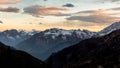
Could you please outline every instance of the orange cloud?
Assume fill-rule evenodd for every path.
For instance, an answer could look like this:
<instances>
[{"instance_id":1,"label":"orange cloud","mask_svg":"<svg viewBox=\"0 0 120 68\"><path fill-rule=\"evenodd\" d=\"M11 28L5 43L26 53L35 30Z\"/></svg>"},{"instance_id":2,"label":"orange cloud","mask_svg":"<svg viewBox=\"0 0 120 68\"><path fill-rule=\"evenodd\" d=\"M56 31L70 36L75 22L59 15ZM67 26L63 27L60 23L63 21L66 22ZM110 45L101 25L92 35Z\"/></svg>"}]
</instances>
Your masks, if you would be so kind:
<instances>
[{"instance_id":1,"label":"orange cloud","mask_svg":"<svg viewBox=\"0 0 120 68\"><path fill-rule=\"evenodd\" d=\"M99 9L101 10L91 10L78 12L75 14L92 14L93 16L93 14L97 15L102 14L106 14L110 12L110 10L105 9L107 10L103 10Z\"/></svg>"},{"instance_id":2,"label":"orange cloud","mask_svg":"<svg viewBox=\"0 0 120 68\"><path fill-rule=\"evenodd\" d=\"M34 5L34 6L26 7L26 8L24 8L24 13L30 14L34 16L39 16L39 15L58 15L59 16L59 14L61 14L64 15L64 14L62 14L62 11L64 11L69 10L63 7L59 7L59 6L39 6L39 5ZM65 15L66 15L66 14Z\"/></svg>"},{"instance_id":3,"label":"orange cloud","mask_svg":"<svg viewBox=\"0 0 120 68\"><path fill-rule=\"evenodd\" d=\"M120 17L114 16L111 15L111 11L112 12L115 10L108 9L104 10L94 10L84 11L76 13L77 14L79 15L75 16L72 16L66 19L69 20L75 20L88 22L97 23L110 23L118 21L120 21ZM84 16L82 15L80 14L84 14ZM120 13L119 12L119 14L120 14Z\"/></svg>"},{"instance_id":4,"label":"orange cloud","mask_svg":"<svg viewBox=\"0 0 120 68\"><path fill-rule=\"evenodd\" d=\"M14 4L19 2L21 0L0 0L0 4Z\"/></svg>"}]
</instances>

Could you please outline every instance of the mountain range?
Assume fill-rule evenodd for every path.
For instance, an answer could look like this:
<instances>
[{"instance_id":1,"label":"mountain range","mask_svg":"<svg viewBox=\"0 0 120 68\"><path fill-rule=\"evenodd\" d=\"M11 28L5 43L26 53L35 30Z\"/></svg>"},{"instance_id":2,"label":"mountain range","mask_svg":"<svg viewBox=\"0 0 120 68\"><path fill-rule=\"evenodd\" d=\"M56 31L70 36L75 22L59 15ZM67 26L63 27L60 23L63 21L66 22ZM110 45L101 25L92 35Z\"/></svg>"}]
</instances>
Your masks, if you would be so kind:
<instances>
[{"instance_id":1,"label":"mountain range","mask_svg":"<svg viewBox=\"0 0 120 68\"><path fill-rule=\"evenodd\" d=\"M45 60L53 53L59 52L60 51L65 48L69 47L78 43L83 40L91 38L100 37L108 34L112 32L113 31L120 29L120 22L115 22L115 23L109 26L98 32L93 32L86 30L67 30L55 28L44 30L46 31L36 31L34 30L30 32L22 31L24 30L19 31L14 29L12 30L8 30L1 32L0 33L0 41L7 45L11 45L16 48L16 49L25 51L37 58L42 59L40 60Z\"/></svg>"},{"instance_id":2,"label":"mountain range","mask_svg":"<svg viewBox=\"0 0 120 68\"><path fill-rule=\"evenodd\" d=\"M47 63L51 64L55 68L120 68L120 30L115 30L117 31L114 31L107 35L100 37L88 39L84 40L77 44L64 49L61 51L57 53L52 54L47 61Z\"/></svg>"},{"instance_id":3,"label":"mountain range","mask_svg":"<svg viewBox=\"0 0 120 68\"><path fill-rule=\"evenodd\" d=\"M34 35L30 38L22 42L17 45L16 46L15 48L25 51L40 59L44 60L48 58L52 53L57 52L63 49L79 42L82 40L89 38L91 38L94 34L94 32L92 32L85 30L81 31L83 30L66 30L54 28L53 29L49 29L45 31L38 33Z\"/></svg>"},{"instance_id":4,"label":"mountain range","mask_svg":"<svg viewBox=\"0 0 120 68\"><path fill-rule=\"evenodd\" d=\"M93 32L86 30L65 30L56 28L50 29L43 31L40 32L34 35L28 39L19 43L19 44L15 46L15 48L25 51L38 58L42 60L46 60L52 53L55 53L61 50L70 46L78 43L83 40L96 37L100 37L106 35L115 30L120 29L120 22L117 22L109 26L98 32Z\"/></svg>"},{"instance_id":5,"label":"mountain range","mask_svg":"<svg viewBox=\"0 0 120 68\"><path fill-rule=\"evenodd\" d=\"M43 31L38 32L38 31L29 32L13 30L8 30L1 32L0 33L0 41L4 42L5 43L10 46L7 46L2 43L0 43L0 61L1 67L9 67L7 66L14 68L120 68L120 26L120 22L117 22L109 26L98 32L93 32L86 30L66 30L54 28ZM44 62L40 61L42 60L46 61Z\"/></svg>"},{"instance_id":6,"label":"mountain range","mask_svg":"<svg viewBox=\"0 0 120 68\"><path fill-rule=\"evenodd\" d=\"M29 32L22 30L18 30L12 29L10 30L6 30L2 32L0 32L0 41L7 45L12 46L14 46L22 41L23 41L29 38L33 35L39 32L34 30L33 30Z\"/></svg>"}]
</instances>

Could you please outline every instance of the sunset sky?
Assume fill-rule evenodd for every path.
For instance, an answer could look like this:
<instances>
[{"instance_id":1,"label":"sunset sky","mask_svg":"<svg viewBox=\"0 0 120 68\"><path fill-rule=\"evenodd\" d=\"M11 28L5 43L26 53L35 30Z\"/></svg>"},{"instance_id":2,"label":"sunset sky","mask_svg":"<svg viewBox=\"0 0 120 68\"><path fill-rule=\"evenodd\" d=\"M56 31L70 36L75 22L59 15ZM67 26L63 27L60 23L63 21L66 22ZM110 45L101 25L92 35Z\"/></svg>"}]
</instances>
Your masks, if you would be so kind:
<instances>
[{"instance_id":1,"label":"sunset sky","mask_svg":"<svg viewBox=\"0 0 120 68\"><path fill-rule=\"evenodd\" d=\"M39 30L43 30L53 28L71 29L86 29L92 31L98 31L113 23L117 21L120 21L120 0L0 0L0 31L2 31L8 29L17 29L30 30L34 29Z\"/></svg>"}]
</instances>

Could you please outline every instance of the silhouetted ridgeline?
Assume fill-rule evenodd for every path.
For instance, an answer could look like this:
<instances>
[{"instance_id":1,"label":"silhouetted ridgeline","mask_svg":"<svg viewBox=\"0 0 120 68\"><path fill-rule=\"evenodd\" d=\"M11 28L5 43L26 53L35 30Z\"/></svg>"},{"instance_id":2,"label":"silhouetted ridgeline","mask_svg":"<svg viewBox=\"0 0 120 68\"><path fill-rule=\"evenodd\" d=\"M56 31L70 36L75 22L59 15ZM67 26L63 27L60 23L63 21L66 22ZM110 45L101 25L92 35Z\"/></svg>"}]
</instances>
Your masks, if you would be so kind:
<instances>
[{"instance_id":1,"label":"silhouetted ridgeline","mask_svg":"<svg viewBox=\"0 0 120 68\"><path fill-rule=\"evenodd\" d=\"M0 43L0 67L6 68L10 67L8 68L47 68L47 65L43 62L33 57L25 52L21 51L15 50L12 48L8 46L3 45L5 44Z\"/></svg>"}]
</instances>

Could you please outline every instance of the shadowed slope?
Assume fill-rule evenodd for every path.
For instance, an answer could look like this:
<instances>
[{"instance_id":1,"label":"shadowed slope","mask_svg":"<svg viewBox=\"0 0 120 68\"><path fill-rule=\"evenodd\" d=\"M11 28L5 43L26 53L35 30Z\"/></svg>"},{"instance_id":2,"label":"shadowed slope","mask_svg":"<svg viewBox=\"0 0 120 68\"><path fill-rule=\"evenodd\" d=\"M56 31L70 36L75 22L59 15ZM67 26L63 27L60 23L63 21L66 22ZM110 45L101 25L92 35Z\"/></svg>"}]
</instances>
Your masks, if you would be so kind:
<instances>
[{"instance_id":1,"label":"shadowed slope","mask_svg":"<svg viewBox=\"0 0 120 68\"><path fill-rule=\"evenodd\" d=\"M117 30L105 36L98 38L94 38L88 39L83 41L78 44L75 45L62 50L63 51L61 51L57 53L52 55L47 61L47 62L51 64L56 68L104 68L102 67L107 68L120 68L120 30Z\"/></svg>"},{"instance_id":2,"label":"shadowed slope","mask_svg":"<svg viewBox=\"0 0 120 68\"><path fill-rule=\"evenodd\" d=\"M3 45L5 44L0 43L0 66L5 68L9 67L10 68L47 68L47 65L41 61L33 57L25 52L16 50L8 46Z\"/></svg>"}]
</instances>

